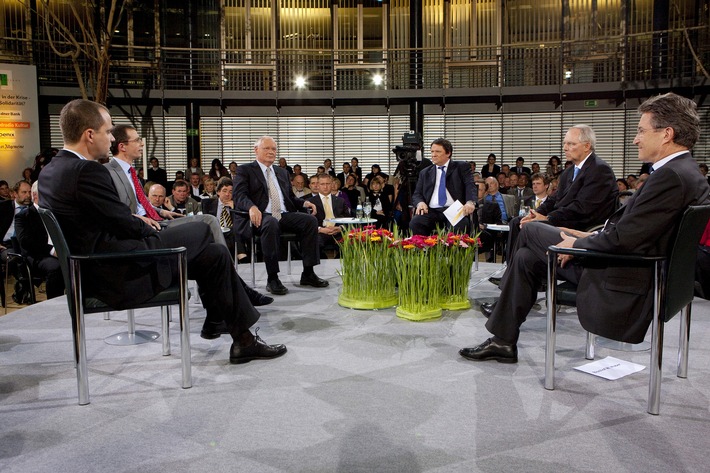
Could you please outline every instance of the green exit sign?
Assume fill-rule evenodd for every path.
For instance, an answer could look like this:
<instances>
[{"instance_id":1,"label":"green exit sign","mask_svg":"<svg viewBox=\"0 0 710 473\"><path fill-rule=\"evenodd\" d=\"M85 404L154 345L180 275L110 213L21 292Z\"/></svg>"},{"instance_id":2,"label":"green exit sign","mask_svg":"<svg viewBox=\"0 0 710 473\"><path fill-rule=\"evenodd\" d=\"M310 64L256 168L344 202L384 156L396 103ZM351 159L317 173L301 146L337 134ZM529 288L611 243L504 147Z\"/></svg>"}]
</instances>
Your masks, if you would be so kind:
<instances>
[{"instance_id":1,"label":"green exit sign","mask_svg":"<svg viewBox=\"0 0 710 473\"><path fill-rule=\"evenodd\" d=\"M199 136L199 130L197 129L193 129L189 128L186 130L187 136Z\"/></svg>"},{"instance_id":2,"label":"green exit sign","mask_svg":"<svg viewBox=\"0 0 710 473\"><path fill-rule=\"evenodd\" d=\"M584 102L584 106L587 107L597 107L598 105L598 104L597 100L585 100Z\"/></svg>"}]
</instances>

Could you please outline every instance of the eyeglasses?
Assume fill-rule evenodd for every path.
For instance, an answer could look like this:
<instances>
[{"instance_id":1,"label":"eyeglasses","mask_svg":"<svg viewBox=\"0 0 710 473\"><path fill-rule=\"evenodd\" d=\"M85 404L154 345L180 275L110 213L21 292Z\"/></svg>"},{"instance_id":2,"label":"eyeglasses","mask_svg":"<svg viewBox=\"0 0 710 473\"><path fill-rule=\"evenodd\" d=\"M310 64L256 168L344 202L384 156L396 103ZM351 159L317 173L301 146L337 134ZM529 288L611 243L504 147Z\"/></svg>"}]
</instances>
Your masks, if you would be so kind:
<instances>
[{"instance_id":1,"label":"eyeglasses","mask_svg":"<svg viewBox=\"0 0 710 473\"><path fill-rule=\"evenodd\" d=\"M647 132L655 132L661 130L663 130L667 127L656 127L649 129L645 129L641 127L638 127L637 130L637 136L645 134Z\"/></svg>"},{"instance_id":2,"label":"eyeglasses","mask_svg":"<svg viewBox=\"0 0 710 473\"><path fill-rule=\"evenodd\" d=\"M131 143L129 142L141 143L143 142L143 138L142 137L138 137L134 139L126 140L125 140L120 143Z\"/></svg>"}]
</instances>

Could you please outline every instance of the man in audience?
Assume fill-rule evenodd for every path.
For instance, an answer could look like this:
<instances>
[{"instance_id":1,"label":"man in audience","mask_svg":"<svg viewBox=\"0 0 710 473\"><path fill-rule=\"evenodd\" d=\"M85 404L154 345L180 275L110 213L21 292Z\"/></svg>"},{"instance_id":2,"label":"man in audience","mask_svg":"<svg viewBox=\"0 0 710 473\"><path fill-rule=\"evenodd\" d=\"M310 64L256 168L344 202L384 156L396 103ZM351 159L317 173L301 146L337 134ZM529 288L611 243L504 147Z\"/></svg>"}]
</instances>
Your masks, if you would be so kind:
<instances>
[{"instance_id":1,"label":"man in audience","mask_svg":"<svg viewBox=\"0 0 710 473\"><path fill-rule=\"evenodd\" d=\"M335 177L336 173L332 166L332 160L328 158L326 158L323 163L324 173L330 174L331 176Z\"/></svg>"},{"instance_id":2,"label":"man in audience","mask_svg":"<svg viewBox=\"0 0 710 473\"><path fill-rule=\"evenodd\" d=\"M7 249L12 247L11 237L15 236L15 217L20 211L28 206L32 204L31 193L31 186L27 181L21 180L14 185L12 191L15 198L0 208L0 232L3 236L0 248L0 260L4 266L7 261Z\"/></svg>"},{"instance_id":3,"label":"man in audience","mask_svg":"<svg viewBox=\"0 0 710 473\"><path fill-rule=\"evenodd\" d=\"M267 290L273 294L284 295L289 291L278 278L280 237L282 231L291 231L299 235L304 268L299 284L321 288L328 286L328 281L319 278L314 271L314 266L320 263L318 244L317 222L316 217L297 211L310 208L315 211L315 205L294 196L292 191L288 173L278 166L273 166L277 153L277 144L270 136L263 136L255 143L254 150L256 157L255 161L238 167L237 178L234 189L234 201L237 209L249 212L249 220L259 235L267 273Z\"/></svg>"},{"instance_id":4,"label":"man in audience","mask_svg":"<svg viewBox=\"0 0 710 473\"><path fill-rule=\"evenodd\" d=\"M159 167L159 162L157 158L154 157L149 160L150 166L148 169L147 180L156 183L163 185L165 187L167 187L167 174L166 170Z\"/></svg>"},{"instance_id":5,"label":"man in audience","mask_svg":"<svg viewBox=\"0 0 710 473\"><path fill-rule=\"evenodd\" d=\"M457 201L463 205L463 212L466 217L474 212L477 199L477 189L474 183L468 163L455 161L451 159L453 148L451 142L442 138L433 141L431 145L431 159L434 166L429 166L420 171L415 191L412 196L412 203L415 209L415 214L410 223L410 229L414 235L430 235L437 226L444 227L451 227L450 223L443 212ZM468 223L468 218L463 218L453 227L453 231L463 233Z\"/></svg>"},{"instance_id":6,"label":"man in audience","mask_svg":"<svg viewBox=\"0 0 710 473\"><path fill-rule=\"evenodd\" d=\"M532 190L534 195L528 198L524 201L524 205L529 207L532 210L536 210L544 203L548 196L549 183L550 181L547 175L541 173L537 173L532 175Z\"/></svg>"},{"instance_id":7,"label":"man in audience","mask_svg":"<svg viewBox=\"0 0 710 473\"><path fill-rule=\"evenodd\" d=\"M68 103L60 112L60 125L65 146L40 174L40 205L53 211L64 233L71 251L80 254L92 254L98 252L126 252L155 248L186 247L188 277L197 281L207 315L203 331L209 334L222 331L219 326L226 326L234 341L230 350L230 363L242 363L257 359L271 359L282 355L287 351L284 345L268 345L248 330L259 319L259 313L251 304L235 271L227 248L214 242L208 226L203 222L195 221L184 224L180 228L168 227L161 230L159 225L149 225L133 216L129 207L120 201L107 168L97 163L98 159L108 157L113 140L111 116L103 105L86 100L78 99ZM87 291L117 309L148 300L165 285L160 271L132 270L127 269L119 272L113 265L87 268L84 279ZM116 281L122 290L117 291L115 285L105 285L103 281Z\"/></svg>"},{"instance_id":8,"label":"man in audience","mask_svg":"<svg viewBox=\"0 0 710 473\"><path fill-rule=\"evenodd\" d=\"M298 198L307 198L311 196L312 192L306 185L304 175L300 174L294 174L292 177L292 185L294 196Z\"/></svg>"},{"instance_id":9,"label":"man in audience","mask_svg":"<svg viewBox=\"0 0 710 473\"><path fill-rule=\"evenodd\" d=\"M315 205L316 210L315 214L318 224L319 245L321 252L321 257L323 257L323 250L327 244L331 245L335 244L335 238L339 237L341 231L341 227L333 223L323 221L329 219L347 217L350 215L343 199L331 194L331 186L334 178L328 174L323 174L318 177L318 193L313 196L308 200Z\"/></svg>"},{"instance_id":10,"label":"man in audience","mask_svg":"<svg viewBox=\"0 0 710 473\"><path fill-rule=\"evenodd\" d=\"M164 210L169 210L165 207L166 197L166 190L162 185L158 184L153 184L149 189L148 194L148 198L150 203L160 214L161 209ZM174 215L182 215L176 213Z\"/></svg>"},{"instance_id":11,"label":"man in audience","mask_svg":"<svg viewBox=\"0 0 710 473\"><path fill-rule=\"evenodd\" d=\"M531 169L528 167L524 166L524 158L521 156L516 159L516 165L513 169L518 175L523 174L531 175Z\"/></svg>"},{"instance_id":12,"label":"man in audience","mask_svg":"<svg viewBox=\"0 0 710 473\"><path fill-rule=\"evenodd\" d=\"M342 185L345 185L346 179L349 174L350 174L351 170L351 166L349 162L344 162L342 165L342 172L338 173L335 177L339 180Z\"/></svg>"},{"instance_id":13,"label":"man in audience","mask_svg":"<svg viewBox=\"0 0 710 473\"><path fill-rule=\"evenodd\" d=\"M501 285L501 296L485 326L493 336L477 347L461 349L460 354L465 358L478 361L491 360L507 363L517 363L517 342L521 326L535 302L539 286L546 277L547 248L552 245L618 254L665 255L684 211L689 206L709 203L710 189L707 182L696 170L697 166L689 151L698 140L700 132L700 119L694 102L672 93L651 97L639 107L640 119L634 143L639 149L639 161L652 163L654 169L643 188L635 193L626 204L613 214L600 232L590 233L532 222L524 226L519 239L519 247L504 276ZM577 284L577 310L580 323L585 330L604 337L631 343L640 343L644 338L653 315L653 269L649 267L632 267L616 264L606 266L597 260L586 261L560 255L558 278Z\"/></svg>"},{"instance_id":14,"label":"man in audience","mask_svg":"<svg viewBox=\"0 0 710 473\"><path fill-rule=\"evenodd\" d=\"M37 210L39 202L38 181L34 181L31 190L32 204L22 209L15 217L16 236L22 249L23 255L27 258L32 270L33 275L38 275L44 277L46 281L46 295L48 299L63 295L65 287L60 265L53 247Z\"/></svg>"},{"instance_id":15,"label":"man in audience","mask_svg":"<svg viewBox=\"0 0 710 473\"><path fill-rule=\"evenodd\" d=\"M507 193L514 196L515 200L515 204L514 213L515 216L519 215L519 211L521 206L524 202L526 200L533 196L534 194L533 190L527 186L528 178L528 174L522 173L517 175L517 181L516 186L508 190Z\"/></svg>"},{"instance_id":16,"label":"man in audience","mask_svg":"<svg viewBox=\"0 0 710 473\"><path fill-rule=\"evenodd\" d=\"M185 215L196 215L200 210L199 204L196 200L189 196L189 186L187 182L183 180L178 180L173 184L172 195L167 199L174 208L174 212L179 212Z\"/></svg>"},{"instance_id":17,"label":"man in audience","mask_svg":"<svg viewBox=\"0 0 710 473\"><path fill-rule=\"evenodd\" d=\"M278 159L278 166L285 170L289 173L289 175L293 174L293 169L287 163L287 162L286 158L282 157Z\"/></svg>"},{"instance_id":18,"label":"man in audience","mask_svg":"<svg viewBox=\"0 0 710 473\"><path fill-rule=\"evenodd\" d=\"M483 249L483 251L488 251L494 247L494 242L503 239L501 232L487 229L486 224L502 224L507 223L514 210L515 201L513 195L503 194L499 192L498 182L493 176L489 176L484 182L485 192L479 203L478 219L481 226L481 232L480 237ZM495 254L491 251L487 258L487 262L494 262L495 258Z\"/></svg>"},{"instance_id":19,"label":"man in audience","mask_svg":"<svg viewBox=\"0 0 710 473\"><path fill-rule=\"evenodd\" d=\"M204 190L199 173L195 172L190 174L190 184L189 189L190 197L194 199L196 202L200 202L201 198L200 196Z\"/></svg>"}]
</instances>

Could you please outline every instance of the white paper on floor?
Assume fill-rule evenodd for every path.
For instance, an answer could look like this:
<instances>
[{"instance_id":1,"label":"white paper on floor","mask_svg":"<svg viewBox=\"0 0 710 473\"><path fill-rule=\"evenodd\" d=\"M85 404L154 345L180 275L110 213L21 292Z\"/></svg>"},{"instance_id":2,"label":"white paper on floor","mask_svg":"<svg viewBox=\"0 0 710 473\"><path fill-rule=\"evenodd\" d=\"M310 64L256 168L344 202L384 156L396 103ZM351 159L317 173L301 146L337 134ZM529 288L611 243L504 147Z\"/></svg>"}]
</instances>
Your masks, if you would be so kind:
<instances>
[{"instance_id":1,"label":"white paper on floor","mask_svg":"<svg viewBox=\"0 0 710 473\"><path fill-rule=\"evenodd\" d=\"M645 366L618 359L610 356L575 368L577 370L584 372L610 380L615 380L642 370L646 367Z\"/></svg>"}]
</instances>

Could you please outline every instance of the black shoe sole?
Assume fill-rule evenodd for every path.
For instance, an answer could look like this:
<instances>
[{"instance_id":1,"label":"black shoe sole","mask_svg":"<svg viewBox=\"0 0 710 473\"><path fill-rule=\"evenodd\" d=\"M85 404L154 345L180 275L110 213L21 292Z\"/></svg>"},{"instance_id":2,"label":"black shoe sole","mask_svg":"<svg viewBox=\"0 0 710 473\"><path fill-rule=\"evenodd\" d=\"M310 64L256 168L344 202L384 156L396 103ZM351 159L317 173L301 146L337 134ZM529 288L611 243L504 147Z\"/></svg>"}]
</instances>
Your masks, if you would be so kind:
<instances>
[{"instance_id":1,"label":"black shoe sole","mask_svg":"<svg viewBox=\"0 0 710 473\"><path fill-rule=\"evenodd\" d=\"M465 359L473 361L489 361L494 360L500 363L513 364L518 362L518 358L513 358L493 356L482 358L474 358L463 355L460 355Z\"/></svg>"},{"instance_id":2,"label":"black shoe sole","mask_svg":"<svg viewBox=\"0 0 710 473\"><path fill-rule=\"evenodd\" d=\"M210 333L202 331L201 331L200 335L202 339L211 340L216 339L221 337L222 333Z\"/></svg>"},{"instance_id":3,"label":"black shoe sole","mask_svg":"<svg viewBox=\"0 0 710 473\"><path fill-rule=\"evenodd\" d=\"M327 287L329 286L329 282L328 284L326 280L326 284L322 285L318 284L314 284L309 282L304 282L302 281L298 284L301 286L308 286L318 288L322 288Z\"/></svg>"},{"instance_id":4,"label":"black shoe sole","mask_svg":"<svg viewBox=\"0 0 710 473\"><path fill-rule=\"evenodd\" d=\"M247 363L254 360L268 360L277 358L282 356L288 351L286 350L273 356L258 356L244 357L234 358L230 357L230 364L242 364Z\"/></svg>"},{"instance_id":5,"label":"black shoe sole","mask_svg":"<svg viewBox=\"0 0 710 473\"><path fill-rule=\"evenodd\" d=\"M281 290L277 291L273 290L267 286L266 288L267 292L268 292L275 295L284 295L288 293L288 289L286 289L282 291Z\"/></svg>"}]
</instances>

